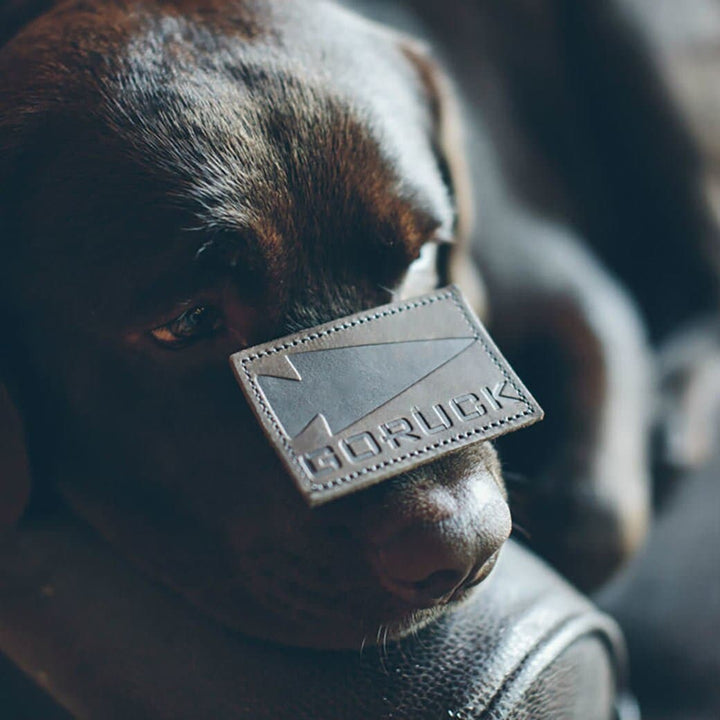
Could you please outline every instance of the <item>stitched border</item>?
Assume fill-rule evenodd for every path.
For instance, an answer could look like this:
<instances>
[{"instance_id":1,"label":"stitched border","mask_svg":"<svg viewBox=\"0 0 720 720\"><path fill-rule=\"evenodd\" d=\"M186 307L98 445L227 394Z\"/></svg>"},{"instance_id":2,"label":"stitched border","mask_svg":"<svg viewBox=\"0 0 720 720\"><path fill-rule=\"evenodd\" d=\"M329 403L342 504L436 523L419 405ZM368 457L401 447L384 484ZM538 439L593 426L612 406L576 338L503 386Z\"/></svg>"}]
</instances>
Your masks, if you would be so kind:
<instances>
[{"instance_id":1,"label":"stitched border","mask_svg":"<svg viewBox=\"0 0 720 720\"><path fill-rule=\"evenodd\" d=\"M415 301L340 323L320 332L315 332L288 342L285 342L241 358L243 371L257 401L281 442L292 464L298 468L304 477L308 477L307 471L301 463L278 420L262 394L256 381L256 376L248 369L248 364L256 360L359 325L412 310L445 300L452 300L471 330L473 339L480 342L486 354L501 372L503 376L516 391L528 409L509 417L496 420L481 427L466 431L407 453L361 469L324 483L316 483L309 479L309 494L317 494L349 482L363 475L377 471L413 457L417 457L437 448L454 444L478 434L484 433L493 428L514 424L522 418L534 414L535 409L477 329L476 325L468 310L455 291L452 289L447 291Z\"/></svg>"},{"instance_id":2,"label":"stitched border","mask_svg":"<svg viewBox=\"0 0 720 720\"><path fill-rule=\"evenodd\" d=\"M455 299L451 290L441 294L429 297L401 306L396 307L341 323L325 330L302 337L289 342L283 343L248 356L242 359L243 364L274 353L297 346L322 337L385 317L395 315L413 309L451 298ZM470 323L474 335L476 335L475 327ZM469 322L465 314L465 319Z\"/></svg>"}]
</instances>

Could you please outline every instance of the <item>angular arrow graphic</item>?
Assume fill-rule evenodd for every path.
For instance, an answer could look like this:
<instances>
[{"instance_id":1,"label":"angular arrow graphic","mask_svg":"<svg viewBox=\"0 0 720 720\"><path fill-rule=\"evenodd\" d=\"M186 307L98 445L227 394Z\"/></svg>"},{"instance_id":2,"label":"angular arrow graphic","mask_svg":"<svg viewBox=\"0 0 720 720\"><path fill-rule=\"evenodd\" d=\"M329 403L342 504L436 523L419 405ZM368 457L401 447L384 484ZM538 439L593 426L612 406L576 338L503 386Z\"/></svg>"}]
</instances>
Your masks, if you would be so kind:
<instances>
[{"instance_id":1,"label":"angular arrow graphic","mask_svg":"<svg viewBox=\"0 0 720 720\"><path fill-rule=\"evenodd\" d=\"M271 406L290 437L296 437L317 415L323 415L332 433L340 432L409 388L461 353L475 342L474 338L444 338L438 339L354 346L296 353L286 356L299 375L299 379L275 376L268 374L258 375L257 381Z\"/></svg>"}]
</instances>

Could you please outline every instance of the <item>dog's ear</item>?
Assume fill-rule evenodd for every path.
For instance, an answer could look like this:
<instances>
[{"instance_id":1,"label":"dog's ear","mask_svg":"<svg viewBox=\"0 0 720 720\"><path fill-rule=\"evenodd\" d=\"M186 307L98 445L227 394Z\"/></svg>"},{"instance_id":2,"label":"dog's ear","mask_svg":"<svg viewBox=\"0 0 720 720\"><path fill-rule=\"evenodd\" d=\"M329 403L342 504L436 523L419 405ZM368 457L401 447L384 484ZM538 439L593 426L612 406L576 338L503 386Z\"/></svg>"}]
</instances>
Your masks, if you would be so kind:
<instances>
[{"instance_id":1,"label":"dog's ear","mask_svg":"<svg viewBox=\"0 0 720 720\"><path fill-rule=\"evenodd\" d=\"M460 286L468 300L481 317L485 315L485 289L476 267L470 255L470 241L474 224L473 196L463 134L463 126L459 100L450 79L430 55L426 47L414 40L403 38L400 45L403 52L417 70L432 113L435 151L438 159L438 164L454 200L456 212L455 243L449 247L444 269L444 282L452 282Z\"/></svg>"}]
</instances>

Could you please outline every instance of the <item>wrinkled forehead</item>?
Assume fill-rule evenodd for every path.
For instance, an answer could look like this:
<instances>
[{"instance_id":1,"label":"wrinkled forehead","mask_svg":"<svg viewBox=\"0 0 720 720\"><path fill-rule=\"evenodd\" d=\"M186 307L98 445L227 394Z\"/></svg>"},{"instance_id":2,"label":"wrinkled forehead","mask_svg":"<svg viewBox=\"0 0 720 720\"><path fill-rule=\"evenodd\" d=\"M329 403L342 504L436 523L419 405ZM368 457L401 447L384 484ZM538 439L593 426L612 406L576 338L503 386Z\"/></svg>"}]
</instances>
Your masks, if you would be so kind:
<instances>
[{"instance_id":1,"label":"wrinkled forehead","mask_svg":"<svg viewBox=\"0 0 720 720\"><path fill-rule=\"evenodd\" d=\"M0 59L14 68L29 67L24 79L13 81L21 97L34 84L54 98L66 85L74 89L46 112L64 116L62 130L40 131L24 145L35 153L32 164L23 159L23 180L29 190L21 192L11 217L24 241L14 263L31 256L38 278L56 277L77 265L96 268L82 276L102 293L106 275L141 279L143 268L174 267L191 261L208 236L185 230L229 230L234 247L238 240L261 253L256 262L274 282L301 260L317 276L334 258L309 256L308 252L336 252L348 259L345 249L395 238L412 249L437 226L453 226L453 206L438 168L432 141L432 115L419 74L392 35L334 6L309 1L230 3L196 0L152 3L146 0L134 14L116 3L101 6L121 16L99 19L73 12L61 34L82 49L79 56L37 40L47 29L39 26L27 37L20 64L7 53ZM37 213L34 198L39 198L45 211ZM387 263L373 262L374 271Z\"/></svg>"},{"instance_id":2,"label":"wrinkled forehead","mask_svg":"<svg viewBox=\"0 0 720 720\"><path fill-rule=\"evenodd\" d=\"M331 4L265 2L252 32L239 31L221 16L215 21L171 14L145 17L120 53L116 72L108 78L105 105L106 120L134 149L138 157L175 175L215 222L257 223L268 197L290 218L293 206L311 200L298 195L304 187L314 199L320 190L325 201L342 203L345 198L332 196L340 190L369 198L390 194L413 199L436 215L447 215L449 200L439 175L430 140L432 119L419 76L391 34ZM307 215L313 208L294 207Z\"/></svg>"}]
</instances>

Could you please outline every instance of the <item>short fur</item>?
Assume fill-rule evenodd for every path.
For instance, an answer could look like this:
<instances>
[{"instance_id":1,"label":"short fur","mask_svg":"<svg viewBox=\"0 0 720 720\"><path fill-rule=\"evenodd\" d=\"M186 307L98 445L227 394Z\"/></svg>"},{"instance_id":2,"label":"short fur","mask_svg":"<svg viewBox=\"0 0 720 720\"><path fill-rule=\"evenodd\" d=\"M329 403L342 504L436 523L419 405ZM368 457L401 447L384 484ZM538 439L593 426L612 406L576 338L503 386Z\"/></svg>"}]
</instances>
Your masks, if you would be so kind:
<instances>
[{"instance_id":1,"label":"short fur","mask_svg":"<svg viewBox=\"0 0 720 720\"><path fill-rule=\"evenodd\" d=\"M2 173L3 319L9 334L2 375L22 415L36 498L59 497L140 567L231 627L261 638L305 646L354 647L377 637L380 626L404 633L435 616L439 604L456 600L486 575L511 528L497 458L489 443L447 458L318 511L307 508L260 431L232 378L227 357L238 349L387 301L402 291L410 266L425 243L459 242L460 163L447 153L445 121L453 113L434 65L414 43L327 3L188 1L61 2L22 31L0 52ZM226 320L223 330L179 351L158 346L151 332L197 304L218 307ZM412 578L396 578L418 531L429 545L430 566L421 566ZM467 548L460 570L445 567L456 548ZM424 590L425 575L442 586L432 597Z\"/></svg>"}]
</instances>

